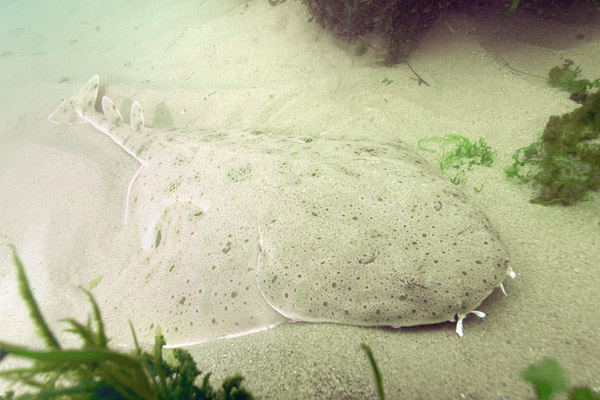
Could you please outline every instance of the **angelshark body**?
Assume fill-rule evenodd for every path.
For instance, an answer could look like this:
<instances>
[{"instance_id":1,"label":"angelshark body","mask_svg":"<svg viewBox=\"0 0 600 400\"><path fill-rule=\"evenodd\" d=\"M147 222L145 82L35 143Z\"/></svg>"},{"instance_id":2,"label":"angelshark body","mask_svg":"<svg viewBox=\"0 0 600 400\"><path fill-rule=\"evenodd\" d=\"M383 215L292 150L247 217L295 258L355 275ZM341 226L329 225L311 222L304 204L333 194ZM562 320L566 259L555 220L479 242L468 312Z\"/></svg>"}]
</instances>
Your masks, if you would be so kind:
<instances>
[{"instance_id":1,"label":"angelshark body","mask_svg":"<svg viewBox=\"0 0 600 400\"><path fill-rule=\"evenodd\" d=\"M457 331L462 337L462 321L468 313L484 314L474 309L511 273L506 250L485 216L452 185L439 177L434 168L403 145L311 139L302 140L242 131L162 131L145 127L142 109L137 101L132 104L129 124L125 124L114 103L104 96L101 114L94 109L100 79L95 75L76 95L64 101L49 118L53 123L70 124L88 123L114 141L140 164L128 184L123 219L125 226L135 226L141 240L130 261L112 280L105 278L96 291L115 306L115 329L126 336L125 319L132 318L142 337L150 342L155 324L160 324L170 342L180 345L245 334L269 328L287 320L373 326L408 326L458 320Z\"/></svg>"}]
</instances>

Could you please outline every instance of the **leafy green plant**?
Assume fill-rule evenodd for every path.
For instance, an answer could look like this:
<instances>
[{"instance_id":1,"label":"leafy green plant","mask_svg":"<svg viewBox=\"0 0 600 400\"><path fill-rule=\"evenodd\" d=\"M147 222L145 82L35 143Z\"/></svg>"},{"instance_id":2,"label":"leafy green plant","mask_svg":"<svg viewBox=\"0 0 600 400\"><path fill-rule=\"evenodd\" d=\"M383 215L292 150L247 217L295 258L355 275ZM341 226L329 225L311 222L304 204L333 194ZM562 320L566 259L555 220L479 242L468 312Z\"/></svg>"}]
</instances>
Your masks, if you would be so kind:
<instances>
[{"instance_id":1,"label":"leafy green plant","mask_svg":"<svg viewBox=\"0 0 600 400\"><path fill-rule=\"evenodd\" d=\"M585 102L577 109L561 116L551 116L540 139L528 146L516 150L513 156L513 164L505 168L506 175L510 178L516 178L523 182L532 182L540 191L539 195L530 202L547 205L554 204L571 205L585 198L588 192L600 189L600 91L589 95Z\"/></svg>"},{"instance_id":2,"label":"leafy green plant","mask_svg":"<svg viewBox=\"0 0 600 400\"><path fill-rule=\"evenodd\" d=\"M558 362L552 359L545 359L538 363L530 366L521 373L524 380L532 384L536 393L538 400L551 400L556 395L564 393L568 394L570 400L600 400L600 395L594 392L588 387L575 387L569 388L565 374L562 368Z\"/></svg>"},{"instance_id":3,"label":"leafy green plant","mask_svg":"<svg viewBox=\"0 0 600 400\"><path fill-rule=\"evenodd\" d=\"M451 134L441 137L432 137L421 139L418 143L419 149L430 152L440 154L440 158L436 159L440 172L446 176L450 170L450 181L455 184L466 183L465 170L472 170L475 165L487 166L488 167L492 165L494 161L496 153L492 150L483 138L474 143L464 136ZM432 144L438 147L438 149L433 149L423 146L423 144Z\"/></svg>"},{"instance_id":4,"label":"leafy green plant","mask_svg":"<svg viewBox=\"0 0 600 400\"><path fill-rule=\"evenodd\" d=\"M205 374L200 386L194 385L195 381L201 374L189 352L176 348L173 353L175 363L168 363L163 359L162 348L166 344L161 332L157 332L153 353L148 353L141 350L130 322L134 345L133 354L126 354L109 349L108 342L99 308L90 292L81 288L90 301L92 309L92 319L83 324L72 319L64 320L70 326L66 331L77 335L83 342L81 349L63 349L43 317L30 289L22 263L11 245L20 293L30 312L30 316L48 350L36 350L0 341L0 362L10 355L33 361L30 367L0 371L0 378L8 379L34 389L33 393L16 396L13 390L1 395L0 399L113 399L117 400L126 399L165 400L169 399L252 400L252 395L241 387L242 377L238 375L226 378L217 391L209 383L210 373Z\"/></svg>"},{"instance_id":5,"label":"leafy green plant","mask_svg":"<svg viewBox=\"0 0 600 400\"><path fill-rule=\"evenodd\" d=\"M570 59L566 59L562 67L556 66L550 70L548 83L552 86L560 88L570 93L571 94L570 98L576 102L581 103L585 101L589 93L588 90L595 88L600 88L600 78L593 81L586 79L577 79L583 70L578 66L574 66L574 62Z\"/></svg>"}]
</instances>

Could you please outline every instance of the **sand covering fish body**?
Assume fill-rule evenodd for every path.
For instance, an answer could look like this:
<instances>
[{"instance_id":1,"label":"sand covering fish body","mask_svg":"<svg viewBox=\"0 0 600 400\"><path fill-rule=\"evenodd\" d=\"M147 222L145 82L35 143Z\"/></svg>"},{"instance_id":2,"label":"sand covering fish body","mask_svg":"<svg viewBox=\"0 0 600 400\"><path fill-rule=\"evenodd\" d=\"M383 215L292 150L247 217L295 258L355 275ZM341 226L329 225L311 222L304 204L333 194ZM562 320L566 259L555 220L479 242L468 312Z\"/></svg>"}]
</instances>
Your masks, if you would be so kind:
<instances>
[{"instance_id":1,"label":"sand covering fish body","mask_svg":"<svg viewBox=\"0 0 600 400\"><path fill-rule=\"evenodd\" d=\"M372 326L408 326L449 321L473 311L505 278L509 269L507 251L485 215L452 184L440 178L434 167L403 144L288 137L241 131L168 131L145 127L141 107L136 101L132 106L129 124L124 123L115 105L106 96L102 102L103 113L94 110L99 82L95 75L76 95L66 100L49 118L53 123L89 123L104 133L139 162L139 168L128 185L124 229L135 229L140 240L126 265L119 266L114 276L105 278L93 292L103 301L112 305L106 313L116 337L128 337L127 319L131 319L142 340L151 341L155 326L159 324L171 344L198 342L240 335L266 329L288 320Z\"/></svg>"}]
</instances>

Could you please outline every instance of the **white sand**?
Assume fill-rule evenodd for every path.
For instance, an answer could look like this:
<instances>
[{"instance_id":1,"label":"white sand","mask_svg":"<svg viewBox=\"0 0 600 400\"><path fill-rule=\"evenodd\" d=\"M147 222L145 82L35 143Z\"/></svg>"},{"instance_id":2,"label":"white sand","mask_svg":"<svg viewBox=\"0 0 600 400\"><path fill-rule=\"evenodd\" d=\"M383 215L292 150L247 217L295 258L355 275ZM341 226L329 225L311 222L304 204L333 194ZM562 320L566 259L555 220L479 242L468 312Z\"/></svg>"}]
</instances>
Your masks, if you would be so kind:
<instances>
[{"instance_id":1,"label":"white sand","mask_svg":"<svg viewBox=\"0 0 600 400\"><path fill-rule=\"evenodd\" d=\"M550 115L568 112L578 106L558 90L548 87L543 79L514 71L510 67L542 77L568 57L582 67L586 78L600 78L600 29L598 23L576 25L537 19L520 12L503 19L452 14L438 20L409 59L412 66L431 86L418 85L406 64L387 69L376 64L377 48L358 58L352 48L311 23L302 3L292 0L272 8L266 0L132 1L77 2L70 0L48 2L26 1L0 3L0 241L15 243L26 266L34 292L55 330L61 329L58 320L68 315L83 318L89 310L85 298L73 288L102 274L104 258L118 260L119 248L113 245L122 217L124 186L136 166L121 149L89 127L58 127L47 122L47 115L95 73L100 74L106 93L118 104L141 100L148 121L161 127L251 129L290 135L385 141L402 140L414 146L420 138L456 133L475 139L482 136L498 153L497 163L491 169L475 168L463 189L489 217L509 249L517 279L506 283L508 298L496 291L479 307L489 315L483 320L470 316L465 322L465 338L459 339L450 323L402 330L363 328L322 324L289 324L245 337L208 343L190 349L203 371L213 370L213 381L240 371L246 378L246 386L262 399L303 398L375 398L370 368L359 343L370 343L381 369L388 398L516 399L533 395L520 376L522 368L547 356L555 357L566 369L572 383L600 387L600 314L597 309L600 284L600 204L597 198L568 208L530 205L531 189L506 180L503 170L514 150L537 139ZM0 339L40 346L15 288L14 273L5 247L0 252ZM485 186L480 194L471 188Z\"/></svg>"}]
</instances>

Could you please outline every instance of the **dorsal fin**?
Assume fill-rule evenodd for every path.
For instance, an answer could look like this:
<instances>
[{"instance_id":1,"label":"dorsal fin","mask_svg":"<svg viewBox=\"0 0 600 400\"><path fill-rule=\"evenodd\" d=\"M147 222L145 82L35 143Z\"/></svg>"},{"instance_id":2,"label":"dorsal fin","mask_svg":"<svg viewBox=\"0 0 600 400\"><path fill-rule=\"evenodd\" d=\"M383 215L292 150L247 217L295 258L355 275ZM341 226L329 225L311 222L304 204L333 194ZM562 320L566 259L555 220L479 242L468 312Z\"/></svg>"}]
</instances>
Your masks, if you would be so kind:
<instances>
[{"instance_id":1,"label":"dorsal fin","mask_svg":"<svg viewBox=\"0 0 600 400\"><path fill-rule=\"evenodd\" d=\"M133 183L142 170L147 166L148 162L138 157L134 151L124 143L131 133L129 129L123 126L123 118L114 103L106 95L102 99L102 106L103 114L96 112L95 107L99 85L99 75L94 75L76 94L64 100L58 108L48 117L49 121L59 124L73 124L88 123L102 133L106 135L114 142L136 160L140 163L140 167L132 177L128 185L127 194L125 205L124 223L127 223L128 207ZM143 113L139 102L135 101L131 109L131 127L133 131L138 131L144 127Z\"/></svg>"},{"instance_id":2,"label":"dorsal fin","mask_svg":"<svg viewBox=\"0 0 600 400\"><path fill-rule=\"evenodd\" d=\"M139 102L135 100L131 107L130 118L130 124L133 131L138 131L144 128L144 124L143 111Z\"/></svg>"},{"instance_id":3,"label":"dorsal fin","mask_svg":"<svg viewBox=\"0 0 600 400\"><path fill-rule=\"evenodd\" d=\"M104 114L109 121L115 125L119 126L123 123L123 119L120 113L114 103L108 97L104 96L102 99L102 107Z\"/></svg>"},{"instance_id":4,"label":"dorsal fin","mask_svg":"<svg viewBox=\"0 0 600 400\"><path fill-rule=\"evenodd\" d=\"M64 100L61 104L48 118L50 122L61 124L67 124L71 125L75 124L86 123L87 121L84 116L93 112L95 103L97 96L99 84L99 76L95 75L73 96Z\"/></svg>"}]
</instances>

